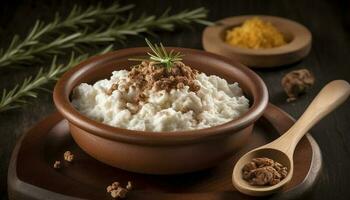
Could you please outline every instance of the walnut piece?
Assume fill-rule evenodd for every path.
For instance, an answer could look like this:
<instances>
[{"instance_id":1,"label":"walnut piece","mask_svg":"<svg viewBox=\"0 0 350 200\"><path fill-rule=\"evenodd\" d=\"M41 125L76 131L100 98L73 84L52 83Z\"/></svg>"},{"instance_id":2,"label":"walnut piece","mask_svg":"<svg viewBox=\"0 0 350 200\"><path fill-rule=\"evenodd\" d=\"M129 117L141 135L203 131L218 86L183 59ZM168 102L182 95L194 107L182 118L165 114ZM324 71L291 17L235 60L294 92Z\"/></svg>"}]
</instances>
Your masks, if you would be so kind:
<instances>
[{"instance_id":1,"label":"walnut piece","mask_svg":"<svg viewBox=\"0 0 350 200\"><path fill-rule=\"evenodd\" d=\"M113 182L111 185L111 186L113 190L118 188L120 185L120 183L118 182Z\"/></svg>"},{"instance_id":2,"label":"walnut piece","mask_svg":"<svg viewBox=\"0 0 350 200\"><path fill-rule=\"evenodd\" d=\"M275 163L274 162L272 159L266 158L255 158L251 160L253 161L251 162L255 163L260 169L260 167L271 166Z\"/></svg>"},{"instance_id":3,"label":"walnut piece","mask_svg":"<svg viewBox=\"0 0 350 200\"><path fill-rule=\"evenodd\" d=\"M118 195L117 190L112 190L111 193L112 198L118 198Z\"/></svg>"},{"instance_id":4,"label":"walnut piece","mask_svg":"<svg viewBox=\"0 0 350 200\"><path fill-rule=\"evenodd\" d=\"M315 81L314 77L310 71L306 69L301 69L299 70L291 71L283 77L281 83L288 97L287 102L290 102L296 100L298 96L304 93L310 88L312 87Z\"/></svg>"},{"instance_id":5,"label":"walnut piece","mask_svg":"<svg viewBox=\"0 0 350 200\"><path fill-rule=\"evenodd\" d=\"M109 185L109 187L108 185L106 189L107 193L111 193L111 192L113 189L112 185Z\"/></svg>"},{"instance_id":6,"label":"walnut piece","mask_svg":"<svg viewBox=\"0 0 350 200\"><path fill-rule=\"evenodd\" d=\"M252 159L252 161L246 164L242 169L242 175L243 179L247 181L250 185L262 186L269 185L274 185L278 183L288 175L287 167L285 167L281 164L273 160L268 158L263 157L261 158L256 158Z\"/></svg>"},{"instance_id":7,"label":"walnut piece","mask_svg":"<svg viewBox=\"0 0 350 200\"><path fill-rule=\"evenodd\" d=\"M127 193L129 193L127 192L129 191L124 188L120 187L118 188L117 188L116 192L118 197L123 198L125 198Z\"/></svg>"},{"instance_id":8,"label":"walnut piece","mask_svg":"<svg viewBox=\"0 0 350 200\"><path fill-rule=\"evenodd\" d=\"M53 166L56 170L57 169L61 168L61 162L59 161L55 161Z\"/></svg>"},{"instance_id":9,"label":"walnut piece","mask_svg":"<svg viewBox=\"0 0 350 200\"><path fill-rule=\"evenodd\" d=\"M128 192L132 189L132 185L131 181L128 181L128 183L126 187L125 188L121 186L119 182L114 182L106 188L107 193L110 193L111 197L115 199L124 198L125 198Z\"/></svg>"},{"instance_id":10,"label":"walnut piece","mask_svg":"<svg viewBox=\"0 0 350 200\"><path fill-rule=\"evenodd\" d=\"M126 187L127 190L132 190L133 186L132 187L132 182L130 181L128 181L128 183Z\"/></svg>"},{"instance_id":11,"label":"walnut piece","mask_svg":"<svg viewBox=\"0 0 350 200\"><path fill-rule=\"evenodd\" d=\"M74 160L74 156L70 151L66 151L64 154L64 160L70 162L72 162Z\"/></svg>"}]
</instances>

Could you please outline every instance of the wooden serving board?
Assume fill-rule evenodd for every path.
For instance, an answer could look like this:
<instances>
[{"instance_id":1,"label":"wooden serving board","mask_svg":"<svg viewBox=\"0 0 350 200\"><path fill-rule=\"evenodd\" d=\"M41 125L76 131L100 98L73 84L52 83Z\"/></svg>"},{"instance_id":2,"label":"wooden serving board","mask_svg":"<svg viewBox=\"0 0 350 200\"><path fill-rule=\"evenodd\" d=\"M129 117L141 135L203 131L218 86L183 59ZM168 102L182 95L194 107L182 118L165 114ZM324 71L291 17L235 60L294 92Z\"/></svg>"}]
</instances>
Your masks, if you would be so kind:
<instances>
[{"instance_id":1,"label":"wooden serving board","mask_svg":"<svg viewBox=\"0 0 350 200\"><path fill-rule=\"evenodd\" d=\"M242 154L253 148L266 143L272 140L285 131L293 124L293 119L287 114L278 108L270 104L263 116L256 124L249 145L239 153L228 160L223 162L217 167L199 172L180 175L148 175L132 173L111 167L101 163L84 153L75 143L69 133L67 122L57 113L52 115L35 126L19 140L12 155L8 173L8 188L10 199L14 200L63 199L69 200L88 199L112 199L106 192L106 186L116 180L125 185L130 179L134 184L135 189L127 195L127 199L151 200L170 199L174 200L207 199L219 200L224 199L255 199L252 197L246 196L236 191L231 182L232 171L235 160ZM282 192L267 198L273 199L293 199L303 197L311 190L321 170L321 155L318 145L311 136L308 135L302 139L297 147L294 158L295 162L295 172L291 181ZM68 149L76 155L73 164L63 163L62 169L57 170L52 167L55 160L62 160L63 154Z\"/></svg>"}]
</instances>

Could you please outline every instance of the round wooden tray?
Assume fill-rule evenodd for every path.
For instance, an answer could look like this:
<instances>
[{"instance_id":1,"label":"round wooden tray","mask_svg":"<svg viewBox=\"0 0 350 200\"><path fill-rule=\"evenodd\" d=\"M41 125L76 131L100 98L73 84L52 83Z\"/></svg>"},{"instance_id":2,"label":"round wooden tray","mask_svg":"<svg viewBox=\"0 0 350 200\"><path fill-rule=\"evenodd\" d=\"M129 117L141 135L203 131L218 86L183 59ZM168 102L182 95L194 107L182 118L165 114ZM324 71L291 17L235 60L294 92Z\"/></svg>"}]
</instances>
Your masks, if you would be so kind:
<instances>
[{"instance_id":1,"label":"round wooden tray","mask_svg":"<svg viewBox=\"0 0 350 200\"><path fill-rule=\"evenodd\" d=\"M57 112L41 122L20 138L13 152L8 173L8 189L10 199L15 200L50 199L54 200L103 199L111 199L106 192L106 186L117 180L125 185L128 180L133 181L135 189L128 194L128 199L157 200L213 199L217 200L224 199L254 199L254 197L246 196L236 191L231 182L231 176L234 163L239 156L253 148L269 142L288 129L293 123L293 119L287 114L278 108L270 104L263 117L256 122L250 144L238 154L214 168L194 173L180 175L162 176L138 174L125 171L108 166L95 160L83 152L74 142L69 133L68 124ZM281 193L269 197L272 199L293 199L303 197L311 190L321 170L321 155L318 145L311 136L309 134L301 140L296 149L294 158L295 162L295 172L291 181ZM58 170L53 169L54 160L62 160L63 154L66 150L71 150L75 155L75 161L71 164L63 162L62 168ZM128 155L115 155L119 157Z\"/></svg>"},{"instance_id":2,"label":"round wooden tray","mask_svg":"<svg viewBox=\"0 0 350 200\"><path fill-rule=\"evenodd\" d=\"M203 48L207 51L219 54L231 58L233 58L250 67L259 67L263 68L272 67L276 67L293 63L298 61L307 56L311 48L312 35L308 29L299 23L286 19L272 16L256 15L247 15L245 16L239 16L222 19L213 26L208 26L203 33L202 40ZM226 31L232 27L239 26L246 20L253 17L258 17L265 21L271 22L285 37L287 44L279 47L267 49L252 49L235 47L224 42Z\"/></svg>"}]
</instances>

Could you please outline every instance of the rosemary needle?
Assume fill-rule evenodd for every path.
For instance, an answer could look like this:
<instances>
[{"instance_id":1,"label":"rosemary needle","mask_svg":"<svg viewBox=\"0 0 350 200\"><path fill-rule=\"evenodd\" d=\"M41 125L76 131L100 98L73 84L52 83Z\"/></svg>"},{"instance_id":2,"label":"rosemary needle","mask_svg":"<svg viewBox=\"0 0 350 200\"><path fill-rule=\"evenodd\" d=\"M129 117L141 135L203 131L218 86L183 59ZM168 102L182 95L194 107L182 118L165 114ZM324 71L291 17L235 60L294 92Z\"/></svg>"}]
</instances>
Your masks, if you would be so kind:
<instances>
[{"instance_id":1,"label":"rosemary needle","mask_svg":"<svg viewBox=\"0 0 350 200\"><path fill-rule=\"evenodd\" d=\"M156 44L152 44L146 37L145 40L149 48L151 49L152 53L146 53L149 55L149 59L141 58L131 58L128 60L135 61L143 61L147 60L155 62L156 65L160 65L164 67L165 67L169 72L172 66L177 62L182 61L182 57L185 56L179 52L174 52L176 51L172 50L169 52L168 53L162 43L159 44L159 46Z\"/></svg>"}]
</instances>

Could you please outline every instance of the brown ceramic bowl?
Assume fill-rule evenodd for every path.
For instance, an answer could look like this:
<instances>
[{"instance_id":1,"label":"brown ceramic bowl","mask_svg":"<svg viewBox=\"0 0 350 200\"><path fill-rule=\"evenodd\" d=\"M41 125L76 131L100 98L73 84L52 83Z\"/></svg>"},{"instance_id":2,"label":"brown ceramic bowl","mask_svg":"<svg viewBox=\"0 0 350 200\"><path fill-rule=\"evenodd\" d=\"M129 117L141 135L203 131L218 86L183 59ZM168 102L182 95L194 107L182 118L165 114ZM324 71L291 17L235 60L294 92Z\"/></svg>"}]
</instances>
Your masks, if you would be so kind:
<instances>
[{"instance_id":1,"label":"brown ceramic bowl","mask_svg":"<svg viewBox=\"0 0 350 200\"><path fill-rule=\"evenodd\" d=\"M210 53L198 50L169 47L185 54L184 63L205 73L217 75L231 82L237 81L250 101L250 107L249 111L237 119L221 125L205 129L186 131L165 132L157 133L153 132L129 130L113 127L93 120L79 113L70 103L70 95L75 86L83 82L92 83L111 76L111 72L115 70L128 69L136 63L127 60L131 57L143 56L150 50L147 48L133 48L116 51L104 55L93 57L81 63L63 75L56 85L54 91L54 101L58 111L69 121L71 134L78 145L91 156L102 162L118 168L134 172L153 174L171 174L191 172L211 167L224 160L233 154L248 142L255 121L263 114L268 102L268 93L264 82L252 71L246 67L232 60Z\"/></svg>"}]
</instances>

